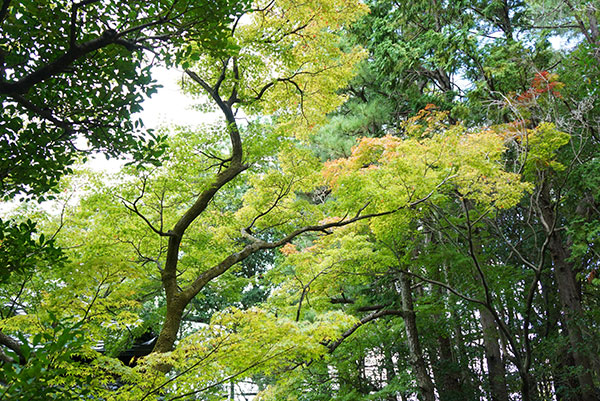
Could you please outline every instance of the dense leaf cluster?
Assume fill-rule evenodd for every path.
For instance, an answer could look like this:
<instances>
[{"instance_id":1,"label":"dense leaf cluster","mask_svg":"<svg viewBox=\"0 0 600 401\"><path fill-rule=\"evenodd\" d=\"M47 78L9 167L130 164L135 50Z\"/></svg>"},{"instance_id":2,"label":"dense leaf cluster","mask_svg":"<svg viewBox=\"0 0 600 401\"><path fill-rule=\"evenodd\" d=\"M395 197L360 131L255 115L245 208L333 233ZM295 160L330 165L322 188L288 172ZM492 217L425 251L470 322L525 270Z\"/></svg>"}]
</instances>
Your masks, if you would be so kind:
<instances>
[{"instance_id":1,"label":"dense leaf cluster","mask_svg":"<svg viewBox=\"0 0 600 401\"><path fill-rule=\"evenodd\" d=\"M245 8L244 2L216 1L200 3L192 1L120 2L84 1L2 1L0 18L0 98L2 102L0 150L3 156L0 166L0 189L4 200L18 195L43 196L55 188L60 177L71 171L70 167L81 154L100 151L109 156L131 155L142 157L144 137L143 123L133 115L141 110L141 101L156 91L156 83L151 79L150 68L157 60L176 64L186 55L180 44L194 40L204 51L218 52L227 41L226 30L231 18Z\"/></svg>"}]
</instances>

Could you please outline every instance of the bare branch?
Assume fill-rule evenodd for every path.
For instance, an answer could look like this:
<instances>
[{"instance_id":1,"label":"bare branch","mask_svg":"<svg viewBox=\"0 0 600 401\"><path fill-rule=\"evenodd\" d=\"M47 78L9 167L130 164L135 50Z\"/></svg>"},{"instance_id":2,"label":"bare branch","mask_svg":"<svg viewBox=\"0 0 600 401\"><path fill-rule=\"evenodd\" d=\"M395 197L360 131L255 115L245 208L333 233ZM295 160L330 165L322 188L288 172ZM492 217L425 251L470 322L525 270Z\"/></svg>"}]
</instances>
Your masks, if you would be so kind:
<instances>
[{"instance_id":1,"label":"bare branch","mask_svg":"<svg viewBox=\"0 0 600 401\"><path fill-rule=\"evenodd\" d=\"M448 284L443 282L427 278L415 273L411 272L407 270L401 270L400 268L400 272L416 278L425 282L439 286L444 288L449 291L453 294L466 301L481 305L487 308L487 305L485 301L479 300L475 298L470 297L461 293Z\"/></svg>"},{"instance_id":2,"label":"bare branch","mask_svg":"<svg viewBox=\"0 0 600 401\"><path fill-rule=\"evenodd\" d=\"M305 285L297 278L301 285L303 286L301 296L298 305L296 316L296 321L297 323L300 319L301 310L303 301L306 295L310 289L311 284L318 278L322 275L327 274L335 265L344 262L341 260L332 263L313 277L309 282Z\"/></svg>"},{"instance_id":3,"label":"bare branch","mask_svg":"<svg viewBox=\"0 0 600 401\"><path fill-rule=\"evenodd\" d=\"M197 83L207 92L213 97L214 95L218 95L218 93L216 93L214 88L212 87L197 74L193 71L186 69L185 72L191 79Z\"/></svg>"},{"instance_id":4,"label":"bare branch","mask_svg":"<svg viewBox=\"0 0 600 401\"><path fill-rule=\"evenodd\" d=\"M484 292L487 304L491 306L493 303L490 290L482 268L479 262L479 260L475 253L472 230L473 226L470 219L469 207L467 206L466 201L462 196L461 201L465 215L467 227L467 239L469 250L469 254L474 264L478 273L481 283L484 288Z\"/></svg>"},{"instance_id":5,"label":"bare branch","mask_svg":"<svg viewBox=\"0 0 600 401\"><path fill-rule=\"evenodd\" d=\"M575 20L576 21L581 33L585 36L587 40L590 45L594 45L595 41L588 29L585 25L584 21L580 18L579 14L575 7L571 1L572 0L562 0L567 6L571 12L572 15Z\"/></svg>"},{"instance_id":6,"label":"bare branch","mask_svg":"<svg viewBox=\"0 0 600 401\"><path fill-rule=\"evenodd\" d=\"M121 200L123 205L130 211L134 213L142 219L148 226L150 228L157 234L161 236L171 236L172 234L168 232L163 232L162 229L158 229L151 223L147 217L142 214L137 205L139 201L143 198L145 194L145 190L147 182L146 178L143 178L142 181L143 183L140 195L132 202L130 202L121 197L117 195L117 197Z\"/></svg>"},{"instance_id":7,"label":"bare branch","mask_svg":"<svg viewBox=\"0 0 600 401\"><path fill-rule=\"evenodd\" d=\"M327 342L322 345L326 345L330 353L333 353L342 343L345 340L349 337L359 328L363 325L371 321L379 318L385 316L406 316L407 312L399 310L380 310L370 314L366 316L361 319L349 329L344 332L338 339L332 342L327 343Z\"/></svg>"},{"instance_id":8,"label":"bare branch","mask_svg":"<svg viewBox=\"0 0 600 401\"><path fill-rule=\"evenodd\" d=\"M244 230L246 232L251 233L251 229L258 220L268 214L278 206L279 202L289 194L295 182L292 178L284 188L280 188L280 191L276 194L276 198L273 202L270 207L263 212L261 212L255 216L251 222Z\"/></svg>"},{"instance_id":9,"label":"bare branch","mask_svg":"<svg viewBox=\"0 0 600 401\"><path fill-rule=\"evenodd\" d=\"M223 101L218 92L199 76L194 72L186 68L185 72L189 77L200 85L212 98L217 104L222 111L226 119L232 147L232 153L231 155L232 163L238 166L233 170L240 168L243 158L243 150L241 137L235 116L229 104ZM247 167L243 167L238 173L244 169Z\"/></svg>"},{"instance_id":10,"label":"bare branch","mask_svg":"<svg viewBox=\"0 0 600 401\"><path fill-rule=\"evenodd\" d=\"M85 322L88 317L90 312L99 296L101 291L102 287L108 279L109 278L109 274L108 274L102 278L99 283L92 299L88 305L85 311L84 315L77 324L81 324L81 323Z\"/></svg>"},{"instance_id":11,"label":"bare branch","mask_svg":"<svg viewBox=\"0 0 600 401\"><path fill-rule=\"evenodd\" d=\"M221 85L225 79L226 77L227 68L229 63L230 58L226 58L228 59L222 60L222 66L221 73L214 86L214 92L218 94Z\"/></svg>"},{"instance_id":12,"label":"bare branch","mask_svg":"<svg viewBox=\"0 0 600 401\"><path fill-rule=\"evenodd\" d=\"M227 101L227 103L230 107L234 104L239 101L239 99L237 95L238 94L238 90L240 78L239 66L238 65L237 57L233 57L233 75L234 73L233 80L234 78L233 87L230 96Z\"/></svg>"},{"instance_id":13,"label":"bare branch","mask_svg":"<svg viewBox=\"0 0 600 401\"><path fill-rule=\"evenodd\" d=\"M275 0L271 0L267 5L262 8L251 9L250 12L263 12L269 9L275 2Z\"/></svg>"},{"instance_id":14,"label":"bare branch","mask_svg":"<svg viewBox=\"0 0 600 401\"><path fill-rule=\"evenodd\" d=\"M10 306L6 317L10 317L12 314L16 312L17 305L19 301L19 299L23 293L25 289L27 282L31 279L32 275L28 275L23 281L20 286L19 290L15 296L10 298L12 298L11 304Z\"/></svg>"},{"instance_id":15,"label":"bare branch","mask_svg":"<svg viewBox=\"0 0 600 401\"><path fill-rule=\"evenodd\" d=\"M66 209L67 204L73 195L74 194L70 194L66 201L63 203L60 214L59 220L59 224L58 228L54 231L53 235L50 237L49 241L51 241L55 239L64 226L65 222L64 217Z\"/></svg>"}]
</instances>

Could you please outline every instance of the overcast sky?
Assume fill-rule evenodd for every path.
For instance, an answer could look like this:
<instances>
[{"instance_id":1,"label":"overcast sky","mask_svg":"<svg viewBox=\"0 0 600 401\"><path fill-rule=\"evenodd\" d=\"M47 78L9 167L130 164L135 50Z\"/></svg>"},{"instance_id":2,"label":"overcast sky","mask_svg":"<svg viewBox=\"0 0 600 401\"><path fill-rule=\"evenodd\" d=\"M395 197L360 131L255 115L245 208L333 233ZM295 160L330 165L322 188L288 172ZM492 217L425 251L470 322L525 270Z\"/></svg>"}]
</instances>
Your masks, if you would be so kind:
<instances>
[{"instance_id":1,"label":"overcast sky","mask_svg":"<svg viewBox=\"0 0 600 401\"><path fill-rule=\"evenodd\" d=\"M211 120L208 116L203 113L192 108L195 100L188 96L182 93L179 83L183 75L183 71L179 71L174 69L169 70L163 67L155 67L153 70L153 77L162 87L150 98L145 100L142 105L143 109L140 115L147 128L157 129L161 127L166 127L172 125L181 125L192 126ZM116 172L123 163L112 159L107 161L104 156L100 155L92 158L86 165L97 171Z\"/></svg>"}]
</instances>

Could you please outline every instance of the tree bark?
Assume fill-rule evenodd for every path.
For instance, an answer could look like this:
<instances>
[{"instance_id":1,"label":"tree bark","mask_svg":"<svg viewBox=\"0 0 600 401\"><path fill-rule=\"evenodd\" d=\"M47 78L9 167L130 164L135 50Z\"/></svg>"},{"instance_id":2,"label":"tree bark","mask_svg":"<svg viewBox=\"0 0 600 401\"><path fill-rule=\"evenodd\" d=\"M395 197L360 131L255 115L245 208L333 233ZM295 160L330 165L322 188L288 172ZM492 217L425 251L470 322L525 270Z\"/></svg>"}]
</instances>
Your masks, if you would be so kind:
<instances>
[{"instance_id":1,"label":"tree bark","mask_svg":"<svg viewBox=\"0 0 600 401\"><path fill-rule=\"evenodd\" d=\"M566 327L573 358L575 365L581 368L578 374L578 381L583 401L592 401L597 400L595 393L595 387L591 373L591 360L582 348L585 343L579 320L582 316L581 300L578 292L574 274L571 263L567 262L568 254L559 237L558 233L554 233L550 241L549 246L554 266L554 273L557 284Z\"/></svg>"},{"instance_id":2,"label":"tree bark","mask_svg":"<svg viewBox=\"0 0 600 401\"><path fill-rule=\"evenodd\" d=\"M498 341L498 332L495 320L491 313L486 308L480 308L480 321L483 333L483 339L490 386L491 401L509 401L506 383L506 373L505 366L503 362Z\"/></svg>"},{"instance_id":3,"label":"tree bark","mask_svg":"<svg viewBox=\"0 0 600 401\"><path fill-rule=\"evenodd\" d=\"M188 303L179 297L176 298L167 303L167 310L164 323L163 324L158 338L153 351L161 353L172 351L174 345L177 339L177 335L179 330L184 310Z\"/></svg>"},{"instance_id":4,"label":"tree bark","mask_svg":"<svg viewBox=\"0 0 600 401\"><path fill-rule=\"evenodd\" d=\"M437 334L436 339L437 345L436 349L437 361L432 364L434 374L436 389L437 389L440 401L451 401L461 399L466 400L468 397L463 390L461 385L460 370L455 355L451 341L451 335L450 328L446 321L444 314L434 314L434 321L437 327ZM430 288L443 300L447 308L447 294L446 290L438 286Z\"/></svg>"},{"instance_id":5,"label":"tree bark","mask_svg":"<svg viewBox=\"0 0 600 401\"><path fill-rule=\"evenodd\" d=\"M415 373L416 380L420 391L419 398L422 401L435 401L434 385L427 370L419 338L416 322L416 316L414 311L411 288L410 279L406 274L400 272L400 282L402 306L405 314L404 316L405 328L410 356L410 361Z\"/></svg>"},{"instance_id":6,"label":"tree bark","mask_svg":"<svg viewBox=\"0 0 600 401\"><path fill-rule=\"evenodd\" d=\"M438 334L437 338L438 352L439 357L434 372L440 401L448 401L460 399L465 395L461 385L458 368L456 362L453 357L452 346L448 335Z\"/></svg>"},{"instance_id":7,"label":"tree bark","mask_svg":"<svg viewBox=\"0 0 600 401\"><path fill-rule=\"evenodd\" d=\"M562 312L575 365L580 368L577 375L581 394L583 401L597 401L596 390L591 372L591 359L583 349L585 342L580 321L583 315L581 300L575 277L573 262L569 261L570 252L561 235L556 229L557 216L553 203L550 198L548 186L541 191L540 202L540 216L545 229L549 236L548 248L551 256Z\"/></svg>"},{"instance_id":8,"label":"tree bark","mask_svg":"<svg viewBox=\"0 0 600 401\"><path fill-rule=\"evenodd\" d=\"M388 347L384 346L384 360L386 376L386 386L390 384L396 377L395 365L393 360L393 356L391 351ZM391 394L386 397L386 401L397 401L397 397L396 394Z\"/></svg>"}]
</instances>

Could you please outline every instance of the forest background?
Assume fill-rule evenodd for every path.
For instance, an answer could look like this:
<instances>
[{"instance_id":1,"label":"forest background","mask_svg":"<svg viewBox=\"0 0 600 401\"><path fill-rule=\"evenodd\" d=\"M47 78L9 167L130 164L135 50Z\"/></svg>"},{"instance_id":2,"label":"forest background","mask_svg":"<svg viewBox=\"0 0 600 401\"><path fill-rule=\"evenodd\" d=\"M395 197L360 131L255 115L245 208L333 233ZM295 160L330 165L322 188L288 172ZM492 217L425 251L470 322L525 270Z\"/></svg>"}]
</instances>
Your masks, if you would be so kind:
<instances>
[{"instance_id":1,"label":"forest background","mask_svg":"<svg viewBox=\"0 0 600 401\"><path fill-rule=\"evenodd\" d=\"M3 200L20 206L0 219L0 400L204 400L243 399L250 391L257 400L596 400L600 398L599 158L600 124L600 11L594 2L572 0L417 1L413 2L333 0L209 1L168 0L153 1L0 1L0 188ZM144 98L156 92L153 66L183 70L182 90L197 100L196 108L220 117L202 126L173 126L151 130L137 116ZM98 174L81 166L90 156L99 154L124 161L118 174ZM124 357L134 345L154 338L145 357Z\"/></svg>"}]
</instances>

